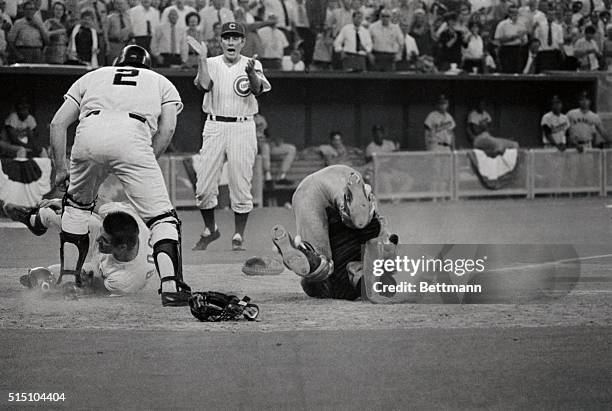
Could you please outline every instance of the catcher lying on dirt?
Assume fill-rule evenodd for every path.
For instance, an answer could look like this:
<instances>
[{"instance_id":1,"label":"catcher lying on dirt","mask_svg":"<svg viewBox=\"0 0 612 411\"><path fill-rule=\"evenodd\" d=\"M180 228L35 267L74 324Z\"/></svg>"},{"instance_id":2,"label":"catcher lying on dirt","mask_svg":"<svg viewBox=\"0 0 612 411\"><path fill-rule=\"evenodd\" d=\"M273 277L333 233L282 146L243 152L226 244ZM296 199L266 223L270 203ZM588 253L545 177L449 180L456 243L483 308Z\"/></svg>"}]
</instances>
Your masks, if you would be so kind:
<instances>
[{"instance_id":1,"label":"catcher lying on dirt","mask_svg":"<svg viewBox=\"0 0 612 411\"><path fill-rule=\"evenodd\" d=\"M396 235L387 235L384 220L376 211L376 201L369 185L364 183L362 176L352 168L340 164L327 167L308 176L301 182L292 198L292 204L296 220L297 234L294 240L283 226L277 225L271 231L272 239L287 268L302 277L301 284L306 294L312 297L354 300L361 296L361 248L368 240L380 237L381 241L390 241L397 244L398 239Z\"/></svg>"},{"instance_id":2,"label":"catcher lying on dirt","mask_svg":"<svg viewBox=\"0 0 612 411\"><path fill-rule=\"evenodd\" d=\"M147 281L155 272L152 256L152 250L148 242L149 236L149 229L133 209L125 203L112 202L100 206L97 214L93 213L88 221L89 243L88 258L81 273L82 287L76 288L72 282L64 286L64 290L79 294L123 295L137 292L145 286ZM4 211L11 219L24 223L34 235L40 236L46 233L49 227L59 231L61 223L61 199L42 201L39 208L31 209L11 204L4 204ZM60 265L56 264L46 268L35 268L19 279L24 286L34 288L43 286L54 288L60 271Z\"/></svg>"}]
</instances>

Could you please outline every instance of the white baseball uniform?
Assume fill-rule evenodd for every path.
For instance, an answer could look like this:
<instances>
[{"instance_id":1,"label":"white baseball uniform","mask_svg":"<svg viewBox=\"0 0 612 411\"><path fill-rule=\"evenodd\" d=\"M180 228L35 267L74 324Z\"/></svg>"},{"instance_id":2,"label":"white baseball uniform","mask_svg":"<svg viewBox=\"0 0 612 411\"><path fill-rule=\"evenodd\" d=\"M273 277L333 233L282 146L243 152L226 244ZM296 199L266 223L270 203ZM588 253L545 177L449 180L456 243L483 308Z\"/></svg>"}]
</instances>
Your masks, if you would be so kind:
<instances>
[{"instance_id":1,"label":"white baseball uniform","mask_svg":"<svg viewBox=\"0 0 612 411\"><path fill-rule=\"evenodd\" d=\"M600 117L595 113L590 110L584 112L579 108L568 111L567 116L569 120L570 124L569 134L572 141L589 148L598 134L596 127L597 125L601 126L602 123Z\"/></svg>"},{"instance_id":2,"label":"white baseball uniform","mask_svg":"<svg viewBox=\"0 0 612 411\"><path fill-rule=\"evenodd\" d=\"M149 243L150 232L144 221L140 218L132 207L124 203L113 202L100 206L99 214L92 214L88 220L89 240L90 247L87 260L83 267L85 271L94 271L94 276L102 278L106 289L113 294L127 294L139 291L146 285L146 281L155 273L155 268L152 255L152 249ZM139 247L137 255L132 261L126 262L117 261L112 255L99 253L97 239L101 232L103 220L108 214L119 211L130 214L137 222L139 229ZM43 225L48 228L61 229L61 215L49 208L40 208L39 213ZM55 274L59 274L59 265L54 265L48 268Z\"/></svg>"},{"instance_id":3,"label":"white baseball uniform","mask_svg":"<svg viewBox=\"0 0 612 411\"><path fill-rule=\"evenodd\" d=\"M87 204L94 202L99 187L109 171L121 181L128 197L142 218L151 218L173 209L165 185L163 177L152 148L152 137L157 133L157 120L161 113L161 106L167 104L176 104L178 113L182 110L183 105L176 89L170 81L161 75L150 70L131 67L104 67L84 75L71 86L64 98L76 103L80 110L79 123L71 155L69 195L80 203Z\"/></svg>"},{"instance_id":4,"label":"white baseball uniform","mask_svg":"<svg viewBox=\"0 0 612 411\"><path fill-rule=\"evenodd\" d=\"M246 213L251 211L253 207L251 191L251 183L255 158L257 151L256 129L253 117L258 111L257 99L251 92L248 78L245 71L249 58L242 55L236 63L229 65L222 56L207 58L208 71L212 81L209 90L205 92L202 108L208 117L204 127L202 147L200 153L202 160L196 168L197 177L196 194L197 206L202 209L211 209L217 206L218 187L223 164L227 159L230 196L233 211L239 213ZM255 61L255 70L262 82L264 93L272 88L264 75L260 61ZM225 118L219 120L218 115Z\"/></svg>"},{"instance_id":5,"label":"white baseball uniform","mask_svg":"<svg viewBox=\"0 0 612 411\"><path fill-rule=\"evenodd\" d=\"M565 114L561 113L557 115L551 111L543 116L541 120L541 126L547 126L551 131L551 137L553 141L557 144L566 144L566 133L570 126L569 119ZM543 133L542 140L544 145L551 145L551 144Z\"/></svg>"}]
</instances>

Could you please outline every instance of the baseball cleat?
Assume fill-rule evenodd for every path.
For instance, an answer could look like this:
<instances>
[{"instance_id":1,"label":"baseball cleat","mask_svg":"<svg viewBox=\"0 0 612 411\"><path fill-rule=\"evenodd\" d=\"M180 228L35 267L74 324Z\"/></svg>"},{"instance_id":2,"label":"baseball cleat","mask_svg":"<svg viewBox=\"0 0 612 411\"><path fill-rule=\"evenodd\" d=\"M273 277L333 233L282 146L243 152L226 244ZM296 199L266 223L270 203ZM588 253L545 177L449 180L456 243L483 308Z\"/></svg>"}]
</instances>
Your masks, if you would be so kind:
<instances>
[{"instance_id":1,"label":"baseball cleat","mask_svg":"<svg viewBox=\"0 0 612 411\"><path fill-rule=\"evenodd\" d=\"M188 285L181 281L176 279L176 277L165 277L161 279L161 283L168 281L175 281L177 291L173 292L162 292L161 288L157 291L161 296L162 307L180 307L189 305L189 299L191 296L191 289Z\"/></svg>"},{"instance_id":2,"label":"baseball cleat","mask_svg":"<svg viewBox=\"0 0 612 411\"><path fill-rule=\"evenodd\" d=\"M244 251L245 249L243 245L243 239L240 235L240 234L237 233L233 236L232 241L232 250L235 251Z\"/></svg>"},{"instance_id":3,"label":"baseball cleat","mask_svg":"<svg viewBox=\"0 0 612 411\"><path fill-rule=\"evenodd\" d=\"M201 235L200 238L196 244L192 249L194 251L202 250L206 250L209 244L218 239L221 235L219 230L218 229L213 232L210 235L206 236Z\"/></svg>"},{"instance_id":4,"label":"baseball cleat","mask_svg":"<svg viewBox=\"0 0 612 411\"><path fill-rule=\"evenodd\" d=\"M272 241L283 258L283 262L288 269L301 276L307 276L310 272L310 265L308 259L304 253L295 247L290 235L282 225L275 225L271 231Z\"/></svg>"},{"instance_id":5,"label":"baseball cleat","mask_svg":"<svg viewBox=\"0 0 612 411\"><path fill-rule=\"evenodd\" d=\"M42 221L41 221L36 208L30 208L9 203L6 203L3 208L4 213L11 218L11 220L23 223L35 236L40 236L46 233L47 229L46 227L42 225ZM35 222L33 226L30 221L32 215L35 215Z\"/></svg>"}]
</instances>

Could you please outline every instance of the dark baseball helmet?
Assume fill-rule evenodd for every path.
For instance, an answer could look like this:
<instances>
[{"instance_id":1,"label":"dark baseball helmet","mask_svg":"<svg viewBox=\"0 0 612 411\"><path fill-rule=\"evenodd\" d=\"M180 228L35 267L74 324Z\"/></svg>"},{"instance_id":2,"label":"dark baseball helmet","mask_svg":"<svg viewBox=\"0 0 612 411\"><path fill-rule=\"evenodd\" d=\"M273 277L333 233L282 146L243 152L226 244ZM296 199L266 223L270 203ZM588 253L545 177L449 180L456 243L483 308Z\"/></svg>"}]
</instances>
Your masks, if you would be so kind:
<instances>
[{"instance_id":1,"label":"dark baseball helmet","mask_svg":"<svg viewBox=\"0 0 612 411\"><path fill-rule=\"evenodd\" d=\"M114 66L130 66L144 68L148 69L151 68L151 58L149 53L143 48L137 45L129 45L124 47L121 53L114 63Z\"/></svg>"}]
</instances>

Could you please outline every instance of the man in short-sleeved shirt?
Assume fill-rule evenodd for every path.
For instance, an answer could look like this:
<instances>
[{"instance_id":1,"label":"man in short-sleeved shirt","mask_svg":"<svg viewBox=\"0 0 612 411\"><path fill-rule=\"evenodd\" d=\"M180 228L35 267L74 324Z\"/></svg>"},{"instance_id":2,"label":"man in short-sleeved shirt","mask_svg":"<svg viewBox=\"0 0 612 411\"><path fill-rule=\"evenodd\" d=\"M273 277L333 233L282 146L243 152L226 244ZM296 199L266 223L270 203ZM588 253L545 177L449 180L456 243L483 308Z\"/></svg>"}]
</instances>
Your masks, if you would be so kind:
<instances>
[{"instance_id":1,"label":"man in short-sleeved shirt","mask_svg":"<svg viewBox=\"0 0 612 411\"><path fill-rule=\"evenodd\" d=\"M587 93L583 92L580 96L579 104L579 108L570 110L567 114L570 124L569 134L570 142L574 145L581 151L585 148L591 148L598 134L607 141L608 139L607 134L603 128L601 120L597 114L590 110L591 101Z\"/></svg>"},{"instance_id":2,"label":"man in short-sleeved shirt","mask_svg":"<svg viewBox=\"0 0 612 411\"><path fill-rule=\"evenodd\" d=\"M567 136L570 125L568 117L561 112L562 108L562 102L558 96L553 96L551 103L551 111L547 112L541 119L542 135L542 140L545 147L555 147L562 151L564 150L567 144Z\"/></svg>"}]
</instances>

